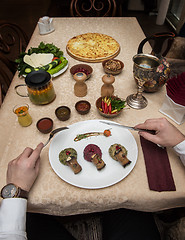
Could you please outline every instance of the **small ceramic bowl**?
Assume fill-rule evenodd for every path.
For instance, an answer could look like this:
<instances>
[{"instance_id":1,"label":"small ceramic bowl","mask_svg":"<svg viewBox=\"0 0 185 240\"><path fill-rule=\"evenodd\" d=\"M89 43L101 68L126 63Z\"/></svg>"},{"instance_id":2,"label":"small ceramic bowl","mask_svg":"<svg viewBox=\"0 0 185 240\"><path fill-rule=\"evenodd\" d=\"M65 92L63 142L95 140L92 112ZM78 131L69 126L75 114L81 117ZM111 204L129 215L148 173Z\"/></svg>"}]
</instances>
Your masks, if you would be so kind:
<instances>
[{"instance_id":1,"label":"small ceramic bowl","mask_svg":"<svg viewBox=\"0 0 185 240\"><path fill-rule=\"evenodd\" d=\"M109 60L104 61L103 60L102 65L104 69L105 73L109 74L116 75L121 73L124 67L124 63L122 61L115 59L111 59Z\"/></svg>"},{"instance_id":2,"label":"small ceramic bowl","mask_svg":"<svg viewBox=\"0 0 185 240\"><path fill-rule=\"evenodd\" d=\"M121 109L121 110L114 113L107 113L107 114L101 111L100 109L102 109L102 97L101 97L97 99L96 102L96 107L100 115L107 118L112 118L116 117L121 113L123 109ZM112 96L113 97L117 99L120 99L118 97Z\"/></svg>"},{"instance_id":3,"label":"small ceramic bowl","mask_svg":"<svg viewBox=\"0 0 185 240\"><path fill-rule=\"evenodd\" d=\"M78 72L82 72L86 74L87 75L87 79L85 80L89 79L93 71L92 67L90 65L84 64L76 64L78 65L74 65L72 68L71 66L70 73L73 75Z\"/></svg>"},{"instance_id":4,"label":"small ceramic bowl","mask_svg":"<svg viewBox=\"0 0 185 240\"><path fill-rule=\"evenodd\" d=\"M44 117L46 118L43 118L39 120L38 121L36 125L38 130L43 133L46 134L50 132L51 132L51 131L53 128L53 120L50 118Z\"/></svg>"},{"instance_id":5,"label":"small ceramic bowl","mask_svg":"<svg viewBox=\"0 0 185 240\"><path fill-rule=\"evenodd\" d=\"M71 111L69 107L65 106L62 106L58 107L55 111L55 113L57 117L60 121L65 121L69 119L70 117Z\"/></svg>"},{"instance_id":6,"label":"small ceramic bowl","mask_svg":"<svg viewBox=\"0 0 185 240\"><path fill-rule=\"evenodd\" d=\"M80 100L82 101L78 101L75 105L75 108L79 114L84 115L88 113L90 111L91 105L88 101L84 100Z\"/></svg>"}]
</instances>

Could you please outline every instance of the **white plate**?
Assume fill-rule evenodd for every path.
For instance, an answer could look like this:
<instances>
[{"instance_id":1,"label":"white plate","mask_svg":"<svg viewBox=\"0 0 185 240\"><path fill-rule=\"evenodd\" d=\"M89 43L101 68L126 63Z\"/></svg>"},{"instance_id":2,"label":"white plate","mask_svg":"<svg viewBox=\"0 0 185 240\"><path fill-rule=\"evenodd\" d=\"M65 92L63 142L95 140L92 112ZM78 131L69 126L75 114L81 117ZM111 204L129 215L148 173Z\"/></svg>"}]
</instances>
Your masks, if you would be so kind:
<instances>
[{"instance_id":1,"label":"white plate","mask_svg":"<svg viewBox=\"0 0 185 240\"><path fill-rule=\"evenodd\" d=\"M67 70L68 66L68 62L67 65L62 69L58 72L52 75L52 77L56 77L63 73ZM67 57L66 59L68 60Z\"/></svg>"},{"instance_id":2,"label":"white plate","mask_svg":"<svg viewBox=\"0 0 185 240\"><path fill-rule=\"evenodd\" d=\"M111 127L111 137L99 136L94 136L75 142L74 139L77 135L90 132L103 132L104 130L110 128L97 120L90 120L88 121L79 122L69 126L69 129L59 132L53 139L50 145L49 152L49 159L51 166L57 175L62 179L68 183L77 187L89 189L95 189L104 188L112 185L117 183L122 180L131 172L135 165L137 160L138 154L138 148L135 140L132 134L126 129L118 127ZM98 171L94 165L90 162L84 160L83 155L83 149L89 144L95 144L99 146L102 152L102 158L106 164L106 165L102 170ZM64 165L60 163L59 158L59 152L66 148L74 148L77 152L77 162L82 166L82 171L75 175L69 167ZM131 164L125 167L125 168L120 165L120 163L112 159L109 155L108 150L111 145L116 143L121 144L126 148L128 152L127 156L130 161L131 159Z\"/></svg>"},{"instance_id":3,"label":"white plate","mask_svg":"<svg viewBox=\"0 0 185 240\"><path fill-rule=\"evenodd\" d=\"M56 77L60 75L66 71L69 65L67 62L67 65L62 69L58 72L50 76L52 76L52 78ZM25 75L21 75L25 78L27 76ZM68 61L67 57L66 60Z\"/></svg>"}]
</instances>

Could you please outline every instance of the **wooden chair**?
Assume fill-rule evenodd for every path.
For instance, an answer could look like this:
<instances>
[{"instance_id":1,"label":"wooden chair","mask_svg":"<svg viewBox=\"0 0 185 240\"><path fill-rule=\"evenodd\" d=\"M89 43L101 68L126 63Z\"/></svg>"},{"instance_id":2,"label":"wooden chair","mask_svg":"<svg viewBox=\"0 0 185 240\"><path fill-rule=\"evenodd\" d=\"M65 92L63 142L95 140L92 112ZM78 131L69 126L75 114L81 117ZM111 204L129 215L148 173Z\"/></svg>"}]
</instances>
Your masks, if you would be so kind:
<instances>
[{"instance_id":1,"label":"wooden chair","mask_svg":"<svg viewBox=\"0 0 185 240\"><path fill-rule=\"evenodd\" d=\"M121 1L117 0L71 0L70 9L70 13L72 17L110 17L121 16L122 9L121 8Z\"/></svg>"},{"instance_id":2,"label":"wooden chair","mask_svg":"<svg viewBox=\"0 0 185 240\"><path fill-rule=\"evenodd\" d=\"M9 60L0 53L0 78L1 94L1 100L3 101L5 97L11 83L13 77L15 73L14 69L12 69L12 66Z\"/></svg>"},{"instance_id":3,"label":"wooden chair","mask_svg":"<svg viewBox=\"0 0 185 240\"><path fill-rule=\"evenodd\" d=\"M0 85L0 108L2 104L2 92L1 83Z\"/></svg>"},{"instance_id":4,"label":"wooden chair","mask_svg":"<svg viewBox=\"0 0 185 240\"><path fill-rule=\"evenodd\" d=\"M27 36L21 28L17 25L12 23L9 23L2 21L0 23L0 81L2 92L2 98L4 99L5 96L14 75L17 69L17 63L16 65L15 60L19 55L23 50L24 52L28 43L28 38Z\"/></svg>"}]
</instances>

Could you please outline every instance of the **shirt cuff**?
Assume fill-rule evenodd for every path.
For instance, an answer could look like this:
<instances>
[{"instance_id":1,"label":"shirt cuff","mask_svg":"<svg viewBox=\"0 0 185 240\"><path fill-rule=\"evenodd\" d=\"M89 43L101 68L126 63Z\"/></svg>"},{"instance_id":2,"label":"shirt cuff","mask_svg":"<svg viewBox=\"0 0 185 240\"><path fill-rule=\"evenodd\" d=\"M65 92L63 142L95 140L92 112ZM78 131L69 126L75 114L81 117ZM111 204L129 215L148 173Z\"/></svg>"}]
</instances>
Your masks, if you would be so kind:
<instances>
[{"instance_id":1,"label":"shirt cuff","mask_svg":"<svg viewBox=\"0 0 185 240\"><path fill-rule=\"evenodd\" d=\"M26 216L27 204L27 200L22 198L11 198L7 199L3 199L1 202L0 209L0 232L5 233L9 233L9 234L13 233L17 233L23 235L25 235Z\"/></svg>"},{"instance_id":2,"label":"shirt cuff","mask_svg":"<svg viewBox=\"0 0 185 240\"><path fill-rule=\"evenodd\" d=\"M174 149L174 150L180 158L184 166L185 166L185 140L181 142L172 148Z\"/></svg>"}]
</instances>

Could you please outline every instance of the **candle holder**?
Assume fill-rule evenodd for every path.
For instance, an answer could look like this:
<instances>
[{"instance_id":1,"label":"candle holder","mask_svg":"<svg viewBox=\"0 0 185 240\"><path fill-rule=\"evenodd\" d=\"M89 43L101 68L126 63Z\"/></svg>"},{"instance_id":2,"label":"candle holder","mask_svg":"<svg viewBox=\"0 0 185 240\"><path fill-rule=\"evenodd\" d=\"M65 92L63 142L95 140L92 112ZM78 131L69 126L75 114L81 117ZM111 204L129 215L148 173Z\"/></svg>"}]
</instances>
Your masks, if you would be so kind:
<instances>
[{"instance_id":1,"label":"candle holder","mask_svg":"<svg viewBox=\"0 0 185 240\"><path fill-rule=\"evenodd\" d=\"M146 54L138 54L133 57L134 66L133 64L133 72L134 78L136 82L138 89L137 87L137 92L138 93L129 95L126 100L128 105L133 108L138 109L142 109L146 107L148 102L147 103L147 99L142 95L144 89L143 85L148 81L152 80L154 77L156 73L157 68L160 64L160 60L156 57L152 55Z\"/></svg>"}]
</instances>

